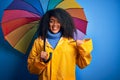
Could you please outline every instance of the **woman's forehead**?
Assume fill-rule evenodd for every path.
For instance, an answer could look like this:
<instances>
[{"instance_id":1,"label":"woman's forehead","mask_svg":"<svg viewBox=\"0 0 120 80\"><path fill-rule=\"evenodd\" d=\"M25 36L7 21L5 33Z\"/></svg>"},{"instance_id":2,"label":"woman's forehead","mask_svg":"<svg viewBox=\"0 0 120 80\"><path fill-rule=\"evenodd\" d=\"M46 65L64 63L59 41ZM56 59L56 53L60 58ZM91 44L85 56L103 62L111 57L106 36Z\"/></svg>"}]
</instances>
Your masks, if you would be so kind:
<instances>
[{"instance_id":1,"label":"woman's forehead","mask_svg":"<svg viewBox=\"0 0 120 80\"><path fill-rule=\"evenodd\" d=\"M51 15L50 20L58 20L56 17L52 16Z\"/></svg>"}]
</instances>

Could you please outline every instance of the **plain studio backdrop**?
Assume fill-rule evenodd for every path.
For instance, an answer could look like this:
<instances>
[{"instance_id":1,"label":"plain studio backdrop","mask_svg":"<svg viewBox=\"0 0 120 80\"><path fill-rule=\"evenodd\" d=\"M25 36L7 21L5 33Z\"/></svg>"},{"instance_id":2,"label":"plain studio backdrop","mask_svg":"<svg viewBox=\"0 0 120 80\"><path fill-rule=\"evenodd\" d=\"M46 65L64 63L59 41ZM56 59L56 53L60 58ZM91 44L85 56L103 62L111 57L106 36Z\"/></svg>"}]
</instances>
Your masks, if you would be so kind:
<instances>
[{"instance_id":1,"label":"plain studio backdrop","mask_svg":"<svg viewBox=\"0 0 120 80\"><path fill-rule=\"evenodd\" d=\"M77 1L84 9L88 22L87 33L86 38L92 38L93 40L93 44L94 48L92 54L93 59L92 60L91 64L89 66L82 70L77 67L76 72L76 76L77 80L120 80L120 57L120 34L119 36L120 27L119 29L120 23L120 11L119 0L77 0ZM26 61L27 57L27 55L24 55L15 50L4 40L1 28L0 26L0 80L37 80L37 78L35 75L31 75L28 71L26 65L27 65ZM11 0L0 0L0 22L2 17L4 9L13 1Z\"/></svg>"}]
</instances>

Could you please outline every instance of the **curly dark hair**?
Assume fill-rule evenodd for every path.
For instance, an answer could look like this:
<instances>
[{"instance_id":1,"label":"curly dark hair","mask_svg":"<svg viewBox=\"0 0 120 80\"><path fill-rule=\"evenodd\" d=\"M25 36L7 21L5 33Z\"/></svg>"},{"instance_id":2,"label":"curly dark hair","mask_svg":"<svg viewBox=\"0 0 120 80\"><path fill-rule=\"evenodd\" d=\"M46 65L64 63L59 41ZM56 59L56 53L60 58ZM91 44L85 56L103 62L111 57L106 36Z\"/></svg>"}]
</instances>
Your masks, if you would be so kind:
<instances>
[{"instance_id":1,"label":"curly dark hair","mask_svg":"<svg viewBox=\"0 0 120 80\"><path fill-rule=\"evenodd\" d=\"M65 9L60 8L57 8L50 10L45 13L42 18L41 18L39 27L38 32L38 36L45 37L46 37L47 32L49 29L49 25L50 17L52 16L56 18L57 18L61 25L61 28L62 36L68 38L73 38L74 37L73 33L76 32L75 26L73 22L73 20L69 13L64 10Z\"/></svg>"}]
</instances>

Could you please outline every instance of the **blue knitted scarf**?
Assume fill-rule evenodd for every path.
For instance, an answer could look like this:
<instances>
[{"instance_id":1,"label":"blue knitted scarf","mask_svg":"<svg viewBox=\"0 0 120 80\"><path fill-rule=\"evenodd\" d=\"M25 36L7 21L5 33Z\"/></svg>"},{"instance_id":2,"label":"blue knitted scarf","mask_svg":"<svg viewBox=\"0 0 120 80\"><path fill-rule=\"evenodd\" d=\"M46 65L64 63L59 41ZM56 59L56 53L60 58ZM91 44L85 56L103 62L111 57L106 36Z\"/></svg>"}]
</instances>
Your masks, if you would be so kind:
<instances>
[{"instance_id":1,"label":"blue knitted scarf","mask_svg":"<svg viewBox=\"0 0 120 80\"><path fill-rule=\"evenodd\" d=\"M55 48L57 44L61 37L62 32L61 34L61 32L55 33L57 34L51 33L49 30L47 34L47 39L50 44L53 48Z\"/></svg>"}]
</instances>

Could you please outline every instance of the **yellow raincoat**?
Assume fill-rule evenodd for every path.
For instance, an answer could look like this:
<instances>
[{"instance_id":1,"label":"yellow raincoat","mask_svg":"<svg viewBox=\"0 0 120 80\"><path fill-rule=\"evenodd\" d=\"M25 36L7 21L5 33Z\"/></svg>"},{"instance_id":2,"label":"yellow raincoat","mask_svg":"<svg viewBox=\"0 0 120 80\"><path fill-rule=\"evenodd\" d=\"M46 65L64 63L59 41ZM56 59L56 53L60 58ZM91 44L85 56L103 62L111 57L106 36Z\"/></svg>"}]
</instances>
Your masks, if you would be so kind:
<instances>
[{"instance_id":1,"label":"yellow raincoat","mask_svg":"<svg viewBox=\"0 0 120 80\"><path fill-rule=\"evenodd\" d=\"M39 80L73 80L77 79L75 77L75 72L76 64L81 68L83 68L90 64L91 58L91 54L90 54L92 50L92 40L90 39L84 39L84 43L76 47L76 43L73 39L69 39L65 38L62 37L58 43L55 49L54 50L48 42L46 44L46 52L48 53L52 52L52 59L47 63L41 62L40 55L40 53L43 49L43 40L41 38L37 38L35 41L29 56L28 59L28 68L31 73L38 74L39 76Z\"/></svg>"}]
</instances>

